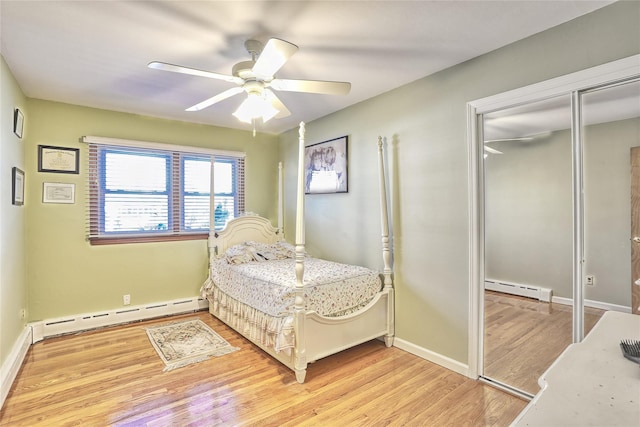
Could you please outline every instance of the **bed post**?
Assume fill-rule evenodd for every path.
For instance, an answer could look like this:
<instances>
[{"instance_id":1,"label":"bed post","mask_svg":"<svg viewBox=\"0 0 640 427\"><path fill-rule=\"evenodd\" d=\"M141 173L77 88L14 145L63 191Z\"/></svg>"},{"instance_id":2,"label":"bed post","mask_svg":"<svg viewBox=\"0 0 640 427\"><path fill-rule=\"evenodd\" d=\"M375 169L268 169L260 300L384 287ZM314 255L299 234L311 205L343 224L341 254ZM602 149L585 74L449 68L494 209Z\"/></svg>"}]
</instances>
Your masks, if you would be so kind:
<instances>
[{"instance_id":1,"label":"bed post","mask_svg":"<svg viewBox=\"0 0 640 427\"><path fill-rule=\"evenodd\" d=\"M305 245L304 210L305 146L305 123L300 121L299 135L298 172L296 217L295 256L296 286L294 308L294 329L295 337L294 360L294 367L297 383L303 383L306 375L306 343L304 326L305 318L305 303L303 289Z\"/></svg>"},{"instance_id":2,"label":"bed post","mask_svg":"<svg viewBox=\"0 0 640 427\"><path fill-rule=\"evenodd\" d=\"M208 247L209 251L209 259L212 254L217 255L217 248L212 247L212 240L214 236L215 232L215 212L214 179L214 172L215 156L211 156L210 159L210 208L209 219L210 223L209 228Z\"/></svg>"},{"instance_id":3,"label":"bed post","mask_svg":"<svg viewBox=\"0 0 640 427\"><path fill-rule=\"evenodd\" d=\"M387 347L393 346L394 331L395 327L394 312L394 292L392 284L392 276L390 247L389 238L389 225L387 203L387 199L386 184L383 151L383 140L380 135L378 138L378 158L379 168L380 190L381 214L382 236L382 253L384 264L383 277L384 275L384 288L387 292L388 298L388 304L387 335L385 335L385 343Z\"/></svg>"},{"instance_id":4,"label":"bed post","mask_svg":"<svg viewBox=\"0 0 640 427\"><path fill-rule=\"evenodd\" d=\"M283 163L279 161L278 168L278 215L277 219L278 223L278 232L280 235L280 239L284 239L283 220Z\"/></svg>"}]
</instances>

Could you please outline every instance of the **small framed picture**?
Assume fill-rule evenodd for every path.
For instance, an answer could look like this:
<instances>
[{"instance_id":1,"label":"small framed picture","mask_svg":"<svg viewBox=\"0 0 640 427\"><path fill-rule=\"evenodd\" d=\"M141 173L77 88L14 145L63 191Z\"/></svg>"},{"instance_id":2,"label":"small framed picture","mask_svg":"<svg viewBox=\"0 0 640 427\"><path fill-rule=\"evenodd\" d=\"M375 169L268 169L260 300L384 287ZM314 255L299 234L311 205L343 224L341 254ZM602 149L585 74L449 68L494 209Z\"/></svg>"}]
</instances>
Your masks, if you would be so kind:
<instances>
[{"instance_id":1,"label":"small framed picture","mask_svg":"<svg viewBox=\"0 0 640 427\"><path fill-rule=\"evenodd\" d=\"M75 204L75 184L71 183L53 183L45 182L43 185L43 203L70 204Z\"/></svg>"},{"instance_id":2,"label":"small framed picture","mask_svg":"<svg viewBox=\"0 0 640 427\"><path fill-rule=\"evenodd\" d=\"M23 134L24 122L24 116L20 109L16 108L14 111L14 118L13 125L14 123L13 129L14 133L20 138L22 138Z\"/></svg>"},{"instance_id":3,"label":"small framed picture","mask_svg":"<svg viewBox=\"0 0 640 427\"><path fill-rule=\"evenodd\" d=\"M344 136L305 147L305 194L328 193L344 193L348 191L348 182L347 165L348 161L347 152L348 137Z\"/></svg>"},{"instance_id":4,"label":"small framed picture","mask_svg":"<svg viewBox=\"0 0 640 427\"><path fill-rule=\"evenodd\" d=\"M24 202L25 174L22 170L16 167L12 167L12 205L23 206Z\"/></svg>"},{"instance_id":5,"label":"small framed picture","mask_svg":"<svg viewBox=\"0 0 640 427\"><path fill-rule=\"evenodd\" d=\"M79 149L75 148L58 147L52 146L38 145L38 172L49 172L58 173L79 174Z\"/></svg>"}]
</instances>

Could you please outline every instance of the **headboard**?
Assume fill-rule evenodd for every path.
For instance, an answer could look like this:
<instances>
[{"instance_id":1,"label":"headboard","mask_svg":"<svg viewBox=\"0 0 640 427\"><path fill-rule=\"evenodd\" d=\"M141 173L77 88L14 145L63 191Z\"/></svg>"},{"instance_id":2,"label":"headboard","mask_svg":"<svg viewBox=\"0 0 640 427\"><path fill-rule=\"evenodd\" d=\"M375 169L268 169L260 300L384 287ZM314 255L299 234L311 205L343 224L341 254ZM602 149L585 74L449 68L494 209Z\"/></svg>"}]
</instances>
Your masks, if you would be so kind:
<instances>
[{"instance_id":1,"label":"headboard","mask_svg":"<svg viewBox=\"0 0 640 427\"><path fill-rule=\"evenodd\" d=\"M282 240L277 228L274 228L269 220L254 214L247 214L233 219L228 222L223 230L210 234L208 241L210 254L223 254L226 249L234 245L247 241L253 241L265 243L273 243Z\"/></svg>"}]
</instances>

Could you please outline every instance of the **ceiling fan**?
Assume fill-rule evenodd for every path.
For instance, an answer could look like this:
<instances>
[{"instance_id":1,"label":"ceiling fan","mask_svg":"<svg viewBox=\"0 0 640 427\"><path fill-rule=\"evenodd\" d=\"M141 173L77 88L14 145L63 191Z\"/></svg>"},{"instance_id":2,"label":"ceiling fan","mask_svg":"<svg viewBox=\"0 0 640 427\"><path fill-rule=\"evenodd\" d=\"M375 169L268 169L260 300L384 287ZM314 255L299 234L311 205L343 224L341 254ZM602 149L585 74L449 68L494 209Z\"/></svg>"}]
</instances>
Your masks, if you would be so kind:
<instances>
[{"instance_id":1,"label":"ceiling fan","mask_svg":"<svg viewBox=\"0 0 640 427\"><path fill-rule=\"evenodd\" d=\"M484 155L485 159L489 154L502 154L504 153L485 144L500 142L507 142L511 141L522 142L528 142L543 138L546 138L550 136L552 132L550 131L545 131L526 136L518 137L507 138L495 139L488 139L484 141L484 148L485 152Z\"/></svg>"},{"instance_id":2,"label":"ceiling fan","mask_svg":"<svg viewBox=\"0 0 640 427\"><path fill-rule=\"evenodd\" d=\"M500 151L493 148L489 147L485 145L484 148L485 153L484 154L484 158L487 158L489 154L502 154L504 153ZM485 143L486 145L486 142Z\"/></svg>"},{"instance_id":3,"label":"ceiling fan","mask_svg":"<svg viewBox=\"0 0 640 427\"><path fill-rule=\"evenodd\" d=\"M232 76L161 62L154 61L148 64L149 68L222 80L239 85L220 93L186 109L186 111L198 111L243 92L247 92L247 98L233 114L241 121L254 124L255 133L255 120L262 118L263 123L274 117L279 118L286 117L292 114L271 90L323 94L347 95L352 85L347 82L308 80L275 79L275 74L299 48L295 44L276 38L271 38L264 46L260 41L252 39L245 41L245 47L251 55L251 60L239 62L232 67Z\"/></svg>"}]
</instances>

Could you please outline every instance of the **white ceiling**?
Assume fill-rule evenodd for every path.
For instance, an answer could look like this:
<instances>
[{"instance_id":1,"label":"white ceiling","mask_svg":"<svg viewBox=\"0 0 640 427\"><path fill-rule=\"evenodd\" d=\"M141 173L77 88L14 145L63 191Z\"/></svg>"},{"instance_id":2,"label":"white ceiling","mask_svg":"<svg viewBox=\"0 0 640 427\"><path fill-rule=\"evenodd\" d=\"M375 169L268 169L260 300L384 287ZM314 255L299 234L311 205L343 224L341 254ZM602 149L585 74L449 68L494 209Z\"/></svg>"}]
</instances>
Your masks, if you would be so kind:
<instances>
[{"instance_id":1,"label":"white ceiling","mask_svg":"<svg viewBox=\"0 0 640 427\"><path fill-rule=\"evenodd\" d=\"M237 95L199 112L184 112L186 108L230 88L233 83L148 69L147 64L152 61L161 61L227 74L236 62L251 59L243 45L247 38L267 39L275 36L298 45L300 50L277 73L278 78L347 81L352 83L351 94L344 96L277 92L278 96L293 114L289 117L271 120L257 130L277 134L297 126L299 122L313 120L603 7L613 1L505 1L117 1L16 1L0 0L0 50L26 96L35 98L170 119L242 129L251 129L231 115L246 95Z\"/></svg>"},{"instance_id":2,"label":"white ceiling","mask_svg":"<svg viewBox=\"0 0 640 427\"><path fill-rule=\"evenodd\" d=\"M484 115L484 131L485 143L503 139L520 138L548 136L552 131L571 129L571 97L568 93L563 95L489 113ZM640 80L632 81L596 89L585 93L582 98L582 125L592 125L640 117Z\"/></svg>"}]
</instances>

